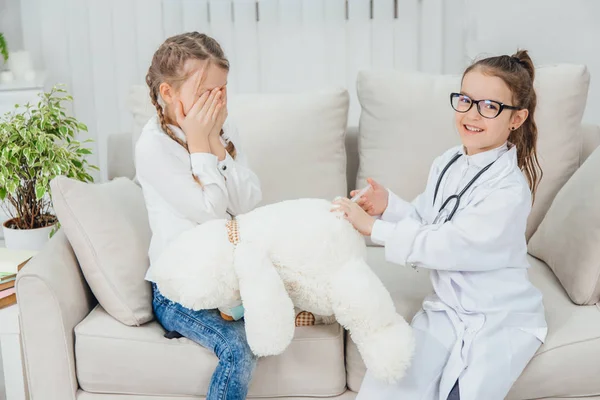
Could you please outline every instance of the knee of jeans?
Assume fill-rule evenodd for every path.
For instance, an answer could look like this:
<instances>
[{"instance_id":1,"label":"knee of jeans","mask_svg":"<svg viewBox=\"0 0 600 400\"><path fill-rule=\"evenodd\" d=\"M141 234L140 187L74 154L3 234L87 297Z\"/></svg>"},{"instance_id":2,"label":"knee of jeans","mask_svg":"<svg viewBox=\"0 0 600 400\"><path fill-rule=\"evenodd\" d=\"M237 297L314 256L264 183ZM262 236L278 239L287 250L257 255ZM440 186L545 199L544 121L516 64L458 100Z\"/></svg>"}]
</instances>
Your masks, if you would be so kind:
<instances>
[{"instance_id":1,"label":"knee of jeans","mask_svg":"<svg viewBox=\"0 0 600 400\"><path fill-rule=\"evenodd\" d=\"M241 367L245 368L249 368L253 369L255 365L258 357L253 354L247 342L237 341L231 341L224 346L224 350L221 355L221 358L225 357L228 362L234 363Z\"/></svg>"}]
</instances>

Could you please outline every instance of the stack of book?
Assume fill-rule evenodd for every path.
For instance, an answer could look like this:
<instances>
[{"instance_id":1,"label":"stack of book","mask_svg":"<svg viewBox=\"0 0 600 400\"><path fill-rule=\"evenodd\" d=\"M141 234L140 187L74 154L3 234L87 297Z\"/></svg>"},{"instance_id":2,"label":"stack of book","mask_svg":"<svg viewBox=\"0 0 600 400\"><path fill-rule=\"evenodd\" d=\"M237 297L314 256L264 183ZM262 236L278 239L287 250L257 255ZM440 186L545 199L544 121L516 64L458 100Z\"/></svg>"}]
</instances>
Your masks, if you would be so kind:
<instances>
[{"instance_id":1,"label":"stack of book","mask_svg":"<svg viewBox=\"0 0 600 400\"><path fill-rule=\"evenodd\" d=\"M7 307L16 303L15 282L18 272L36 253L35 251L19 250L0 248L0 309Z\"/></svg>"}]
</instances>

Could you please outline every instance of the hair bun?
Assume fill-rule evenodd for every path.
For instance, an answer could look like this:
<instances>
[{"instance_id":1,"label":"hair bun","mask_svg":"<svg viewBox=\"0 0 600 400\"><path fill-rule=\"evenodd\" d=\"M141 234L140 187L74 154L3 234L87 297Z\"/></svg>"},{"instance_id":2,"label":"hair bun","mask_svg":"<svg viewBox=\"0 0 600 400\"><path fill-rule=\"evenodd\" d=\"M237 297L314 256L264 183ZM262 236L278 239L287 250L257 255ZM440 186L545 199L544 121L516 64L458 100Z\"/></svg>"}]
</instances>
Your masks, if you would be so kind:
<instances>
[{"instance_id":1,"label":"hair bun","mask_svg":"<svg viewBox=\"0 0 600 400\"><path fill-rule=\"evenodd\" d=\"M533 81L535 77L535 68L532 60L529 55L527 50L519 50L511 56L511 60L512 59L526 69L532 80Z\"/></svg>"}]
</instances>

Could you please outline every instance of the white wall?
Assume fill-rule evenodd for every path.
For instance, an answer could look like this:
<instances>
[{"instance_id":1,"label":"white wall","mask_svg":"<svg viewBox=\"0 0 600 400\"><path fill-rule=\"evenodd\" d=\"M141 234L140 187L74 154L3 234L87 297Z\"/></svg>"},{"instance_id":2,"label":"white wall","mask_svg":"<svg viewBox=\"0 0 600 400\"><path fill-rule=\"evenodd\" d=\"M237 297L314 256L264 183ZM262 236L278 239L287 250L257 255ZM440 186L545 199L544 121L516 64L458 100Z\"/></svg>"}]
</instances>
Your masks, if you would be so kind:
<instances>
[{"instance_id":1,"label":"white wall","mask_svg":"<svg viewBox=\"0 0 600 400\"><path fill-rule=\"evenodd\" d=\"M468 55L472 57L485 52L491 54L512 52L518 47L528 49L536 64L573 63L586 64L592 77L584 121L600 125L600 48L600 0L552 0L490 1L467 0L468 17L470 29L466 46Z\"/></svg>"},{"instance_id":2,"label":"white wall","mask_svg":"<svg viewBox=\"0 0 600 400\"><path fill-rule=\"evenodd\" d=\"M23 38L20 15L20 0L0 0L0 30L5 36L10 44L15 48L22 48L23 44L22 36ZM2 64L3 60L0 60L0 67Z\"/></svg>"},{"instance_id":3,"label":"white wall","mask_svg":"<svg viewBox=\"0 0 600 400\"><path fill-rule=\"evenodd\" d=\"M398 68L440 73L460 73L469 62L480 53L514 52L518 47L528 48L537 64L566 62L587 64L593 76L600 76L600 51L596 51L600 37L600 0L509 0L490 2L474 0L349 0L322 0L0 0L0 29L9 31L11 44L21 44L32 53L36 66L48 72L48 87L57 81L66 83L76 100L73 112L91 128L89 136L97 140L97 151L91 159L105 171L106 138L110 133L130 131L132 119L127 110L127 95L132 84L141 84L153 52L166 36L189 30L204 31L220 40L231 62L230 89L232 93L308 90L333 86L346 86L351 94L350 124L357 124L359 111L354 84L357 71L364 68ZM593 80L585 120L600 123L600 89ZM260 18L256 20L257 4Z\"/></svg>"}]
</instances>

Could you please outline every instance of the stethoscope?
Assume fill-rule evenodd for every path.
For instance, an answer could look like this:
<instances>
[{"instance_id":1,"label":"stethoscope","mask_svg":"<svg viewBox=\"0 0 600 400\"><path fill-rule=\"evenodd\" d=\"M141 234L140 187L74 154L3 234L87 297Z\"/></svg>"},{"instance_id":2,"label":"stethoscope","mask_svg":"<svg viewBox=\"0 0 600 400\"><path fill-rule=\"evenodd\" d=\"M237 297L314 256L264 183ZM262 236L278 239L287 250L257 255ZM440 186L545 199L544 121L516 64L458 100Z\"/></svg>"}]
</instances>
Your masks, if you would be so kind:
<instances>
[{"instance_id":1,"label":"stethoscope","mask_svg":"<svg viewBox=\"0 0 600 400\"><path fill-rule=\"evenodd\" d=\"M437 224L442 218L443 212L451 201L456 201L449 215L444 222L447 222L451 220L458 209L462 196L474 183L482 174L490 168L495 161L493 161L476 174L466 186L457 194L449 196L442 204L435 219L434 218L433 224ZM457 153L448 163L444 168L441 173L436 184L433 201L434 206L435 202L440 185L444 176L447 171L462 155L461 153Z\"/></svg>"}]
</instances>

